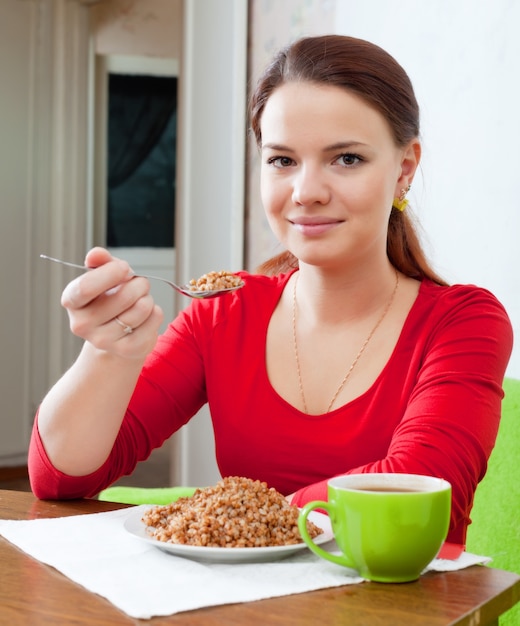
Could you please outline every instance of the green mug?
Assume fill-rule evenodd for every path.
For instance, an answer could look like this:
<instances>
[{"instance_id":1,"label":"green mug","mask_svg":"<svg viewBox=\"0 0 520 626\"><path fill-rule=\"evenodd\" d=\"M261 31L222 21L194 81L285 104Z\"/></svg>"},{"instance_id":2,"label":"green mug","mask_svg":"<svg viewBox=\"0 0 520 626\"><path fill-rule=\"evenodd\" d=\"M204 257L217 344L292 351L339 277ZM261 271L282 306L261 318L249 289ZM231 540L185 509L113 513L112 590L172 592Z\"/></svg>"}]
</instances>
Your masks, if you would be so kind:
<instances>
[{"instance_id":1,"label":"green mug","mask_svg":"<svg viewBox=\"0 0 520 626\"><path fill-rule=\"evenodd\" d=\"M437 554L447 536L451 509L451 485L443 479L421 475L390 473L349 474L333 478L328 483L328 502L318 501L309 502L300 512L298 523L301 536L309 548L319 556L340 565L357 570L364 579L381 582L408 582L418 579L424 569ZM306 523L309 513L315 509L324 509L329 515L335 540L342 554L333 554L316 545L308 535Z\"/></svg>"}]
</instances>

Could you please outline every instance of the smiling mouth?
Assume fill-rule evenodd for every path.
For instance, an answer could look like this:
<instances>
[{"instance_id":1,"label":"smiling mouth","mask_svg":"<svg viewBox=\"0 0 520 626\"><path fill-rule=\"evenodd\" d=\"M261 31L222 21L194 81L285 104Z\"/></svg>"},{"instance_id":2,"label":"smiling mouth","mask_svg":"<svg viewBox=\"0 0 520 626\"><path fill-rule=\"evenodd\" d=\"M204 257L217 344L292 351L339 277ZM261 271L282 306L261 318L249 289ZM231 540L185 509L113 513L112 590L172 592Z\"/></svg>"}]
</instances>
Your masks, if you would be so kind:
<instances>
[{"instance_id":1,"label":"smiling mouth","mask_svg":"<svg viewBox=\"0 0 520 626\"><path fill-rule=\"evenodd\" d=\"M293 227L299 232L308 236L316 236L328 232L343 223L343 221L339 220L316 221L312 220L298 221L293 221L289 220Z\"/></svg>"}]
</instances>

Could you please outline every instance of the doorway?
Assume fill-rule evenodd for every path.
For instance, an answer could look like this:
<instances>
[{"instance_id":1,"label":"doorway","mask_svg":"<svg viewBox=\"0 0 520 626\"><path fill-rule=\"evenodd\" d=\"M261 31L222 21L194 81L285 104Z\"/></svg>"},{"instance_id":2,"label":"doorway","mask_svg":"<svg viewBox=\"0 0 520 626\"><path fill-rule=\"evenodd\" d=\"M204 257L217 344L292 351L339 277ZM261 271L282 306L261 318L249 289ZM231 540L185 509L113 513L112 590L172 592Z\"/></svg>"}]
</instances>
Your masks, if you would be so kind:
<instances>
[{"instance_id":1,"label":"doorway","mask_svg":"<svg viewBox=\"0 0 520 626\"><path fill-rule=\"evenodd\" d=\"M108 73L108 154L106 179L107 183L106 244L109 248L122 247L174 248L174 226L176 177L177 77Z\"/></svg>"},{"instance_id":2,"label":"doorway","mask_svg":"<svg viewBox=\"0 0 520 626\"><path fill-rule=\"evenodd\" d=\"M96 60L95 120L97 141L95 146L96 164L94 226L94 244L108 248L112 254L128 261L135 272L160 276L170 280L174 279L176 270L175 225L177 172L178 60L124 55L99 55ZM152 282L151 294L164 312L163 332L175 314L175 299L173 291L163 284Z\"/></svg>"},{"instance_id":3,"label":"doorway","mask_svg":"<svg viewBox=\"0 0 520 626\"><path fill-rule=\"evenodd\" d=\"M112 248L113 253L127 259L135 271L172 278L181 283L215 268L233 271L244 268L244 183L246 144L247 52L247 1L235 0L223 3L204 0L183 1L182 56L179 60L154 57L105 55L96 57L95 83L95 146L103 145L107 138L108 78L109 73L120 73L178 77L178 111L175 215L173 248L132 246ZM208 410L205 406L193 420L174 436L170 484L201 485L213 484L219 476L215 461L213 435ZM91 210L92 242L105 242L107 236L106 152L95 151L91 162L95 181ZM166 285L152 284L152 294L165 313L166 322L187 304L187 299L173 294Z\"/></svg>"}]
</instances>

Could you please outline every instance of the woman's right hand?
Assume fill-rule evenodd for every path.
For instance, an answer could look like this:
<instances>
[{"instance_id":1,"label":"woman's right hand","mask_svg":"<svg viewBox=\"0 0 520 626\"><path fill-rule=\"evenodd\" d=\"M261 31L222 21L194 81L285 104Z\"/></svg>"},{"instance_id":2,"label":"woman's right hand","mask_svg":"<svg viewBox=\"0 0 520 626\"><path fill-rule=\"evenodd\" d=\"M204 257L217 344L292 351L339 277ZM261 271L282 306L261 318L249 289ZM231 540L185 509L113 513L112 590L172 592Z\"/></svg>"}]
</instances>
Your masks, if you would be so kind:
<instances>
[{"instance_id":1,"label":"woman's right hand","mask_svg":"<svg viewBox=\"0 0 520 626\"><path fill-rule=\"evenodd\" d=\"M87 267L96 269L86 272L68 284L62 295L61 303L68 312L71 331L102 351L125 358L142 359L154 348L163 318L162 310L154 302L149 292L149 281L141 277L135 277L128 263L112 256L107 250L97 247L88 252L85 261ZM131 328L133 332L125 331L124 326Z\"/></svg>"}]
</instances>

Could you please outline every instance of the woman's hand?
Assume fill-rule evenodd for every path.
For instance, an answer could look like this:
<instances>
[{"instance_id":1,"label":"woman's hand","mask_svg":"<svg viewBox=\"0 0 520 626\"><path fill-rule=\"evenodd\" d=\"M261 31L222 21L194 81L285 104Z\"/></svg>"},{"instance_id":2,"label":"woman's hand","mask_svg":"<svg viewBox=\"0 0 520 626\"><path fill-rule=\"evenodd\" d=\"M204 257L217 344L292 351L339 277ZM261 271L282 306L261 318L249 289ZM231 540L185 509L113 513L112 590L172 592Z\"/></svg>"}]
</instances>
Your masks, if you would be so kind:
<instances>
[{"instance_id":1,"label":"woman's hand","mask_svg":"<svg viewBox=\"0 0 520 626\"><path fill-rule=\"evenodd\" d=\"M97 247L88 252L84 264L90 268L97 268L83 274L68 284L62 295L61 303L68 312L71 331L102 351L125 358L143 358L152 350L156 343L158 331L163 319L162 310L154 302L149 292L149 283L147 279L135 277L127 262L113 257L107 250Z\"/></svg>"}]
</instances>

